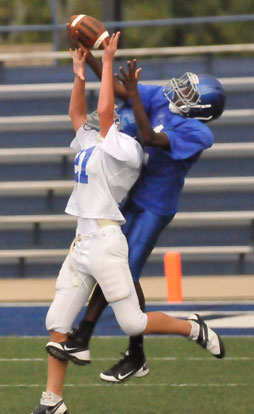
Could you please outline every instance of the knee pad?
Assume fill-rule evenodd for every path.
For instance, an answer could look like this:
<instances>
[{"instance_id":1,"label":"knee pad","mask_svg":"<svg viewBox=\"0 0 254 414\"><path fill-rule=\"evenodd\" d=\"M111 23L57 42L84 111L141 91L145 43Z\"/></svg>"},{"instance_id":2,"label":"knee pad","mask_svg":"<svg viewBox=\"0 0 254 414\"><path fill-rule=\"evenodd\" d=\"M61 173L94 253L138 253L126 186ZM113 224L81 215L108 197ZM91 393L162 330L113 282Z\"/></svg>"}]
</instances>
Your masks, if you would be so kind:
<instances>
[{"instance_id":1,"label":"knee pad","mask_svg":"<svg viewBox=\"0 0 254 414\"><path fill-rule=\"evenodd\" d=\"M50 307L46 316L45 325L46 325L46 329L49 331L53 330L56 331L56 321L54 317L54 312L52 312L51 307Z\"/></svg>"},{"instance_id":2,"label":"knee pad","mask_svg":"<svg viewBox=\"0 0 254 414\"><path fill-rule=\"evenodd\" d=\"M131 308L123 307L123 311L120 310L117 306L117 304L113 304L112 307L115 313L115 315L119 324L121 328L124 332L126 334L129 336L136 336L140 334L145 330L147 323L147 315L141 311L138 307L136 308Z\"/></svg>"},{"instance_id":3,"label":"knee pad","mask_svg":"<svg viewBox=\"0 0 254 414\"><path fill-rule=\"evenodd\" d=\"M143 314L143 316L136 319L137 318L128 318L128 320L122 321L120 325L123 331L129 336L136 336L142 334L146 326L147 322L147 318L146 314Z\"/></svg>"},{"instance_id":4,"label":"knee pad","mask_svg":"<svg viewBox=\"0 0 254 414\"><path fill-rule=\"evenodd\" d=\"M49 309L49 310L46 316L45 324L48 331L54 331L62 333L67 333L71 331L72 327L71 320L68 318L62 318L60 314L56 312L56 310L55 306L53 306L52 307L53 303Z\"/></svg>"}]
</instances>

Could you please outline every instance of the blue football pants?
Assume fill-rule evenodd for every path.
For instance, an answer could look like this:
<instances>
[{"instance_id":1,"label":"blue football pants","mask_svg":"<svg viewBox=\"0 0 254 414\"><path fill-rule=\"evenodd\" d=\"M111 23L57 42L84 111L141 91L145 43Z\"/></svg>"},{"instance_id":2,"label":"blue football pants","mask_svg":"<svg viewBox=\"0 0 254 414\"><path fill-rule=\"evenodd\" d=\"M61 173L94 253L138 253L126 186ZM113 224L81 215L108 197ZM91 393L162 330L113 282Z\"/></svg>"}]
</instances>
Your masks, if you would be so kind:
<instances>
[{"instance_id":1,"label":"blue football pants","mask_svg":"<svg viewBox=\"0 0 254 414\"><path fill-rule=\"evenodd\" d=\"M130 268L134 282L138 282L143 268L156 243L159 236L162 231L173 219L174 215L168 217L166 216L159 216L143 208L138 206L132 200L127 200L121 210L127 222L122 226L122 230L127 239L129 248L129 262Z\"/></svg>"}]
</instances>

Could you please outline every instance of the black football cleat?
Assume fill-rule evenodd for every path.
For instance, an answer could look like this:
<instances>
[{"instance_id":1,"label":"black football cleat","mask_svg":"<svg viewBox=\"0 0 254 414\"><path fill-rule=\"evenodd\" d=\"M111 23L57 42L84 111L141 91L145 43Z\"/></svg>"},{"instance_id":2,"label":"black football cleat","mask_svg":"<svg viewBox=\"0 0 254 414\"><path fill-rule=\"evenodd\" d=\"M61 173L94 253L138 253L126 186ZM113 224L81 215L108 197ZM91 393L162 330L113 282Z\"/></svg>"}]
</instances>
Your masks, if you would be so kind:
<instances>
[{"instance_id":1,"label":"black football cleat","mask_svg":"<svg viewBox=\"0 0 254 414\"><path fill-rule=\"evenodd\" d=\"M105 371L100 374L100 378L105 381L116 383L120 383L125 381L129 379L130 377L134 376L140 378L146 376L149 372L146 361L144 356L138 359L131 354L127 351L122 359L116 364L111 368Z\"/></svg>"},{"instance_id":2,"label":"black football cleat","mask_svg":"<svg viewBox=\"0 0 254 414\"><path fill-rule=\"evenodd\" d=\"M90 350L88 348L84 348L79 344L74 342L76 340L68 339L67 341L59 343L50 341L46 345L46 349L49 354L54 357L61 360L69 360L78 365L85 365L91 362L90 354Z\"/></svg>"}]
</instances>

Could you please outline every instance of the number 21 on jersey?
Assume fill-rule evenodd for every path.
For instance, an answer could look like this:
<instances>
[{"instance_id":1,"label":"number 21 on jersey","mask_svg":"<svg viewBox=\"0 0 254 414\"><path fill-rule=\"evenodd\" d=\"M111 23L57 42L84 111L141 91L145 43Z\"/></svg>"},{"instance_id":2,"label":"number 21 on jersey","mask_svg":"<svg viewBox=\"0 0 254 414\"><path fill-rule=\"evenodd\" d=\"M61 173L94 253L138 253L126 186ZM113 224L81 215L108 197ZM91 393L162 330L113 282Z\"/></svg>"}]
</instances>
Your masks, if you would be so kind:
<instances>
[{"instance_id":1,"label":"number 21 on jersey","mask_svg":"<svg viewBox=\"0 0 254 414\"><path fill-rule=\"evenodd\" d=\"M87 163L95 147L96 146L94 146L84 150L83 150L77 154L75 158L74 165L75 181L77 182L84 183L82 184L88 183L88 176L86 170Z\"/></svg>"}]
</instances>

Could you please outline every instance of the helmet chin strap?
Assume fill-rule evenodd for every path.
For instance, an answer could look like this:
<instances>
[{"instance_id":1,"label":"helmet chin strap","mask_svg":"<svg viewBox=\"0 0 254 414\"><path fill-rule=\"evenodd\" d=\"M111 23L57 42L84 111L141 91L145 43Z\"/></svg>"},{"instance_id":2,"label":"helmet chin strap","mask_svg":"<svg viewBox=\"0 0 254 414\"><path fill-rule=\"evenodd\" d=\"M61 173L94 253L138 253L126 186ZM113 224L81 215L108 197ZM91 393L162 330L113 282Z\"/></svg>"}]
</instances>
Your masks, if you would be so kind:
<instances>
[{"instance_id":1,"label":"helmet chin strap","mask_svg":"<svg viewBox=\"0 0 254 414\"><path fill-rule=\"evenodd\" d=\"M170 101L169 106L169 110L173 113L183 115L183 114L178 106L174 104L174 103Z\"/></svg>"},{"instance_id":2,"label":"helmet chin strap","mask_svg":"<svg viewBox=\"0 0 254 414\"><path fill-rule=\"evenodd\" d=\"M181 112L181 107L179 107L176 105L171 101L170 100L169 107L170 111L173 113L188 117L188 114L182 111ZM213 117L212 115L208 117L202 117L197 115L197 116L192 117L201 121L206 121L206 122L212 119ZM205 105L196 105L192 107L195 108L199 108L206 109L204 108L209 108L212 106L209 104Z\"/></svg>"}]
</instances>

